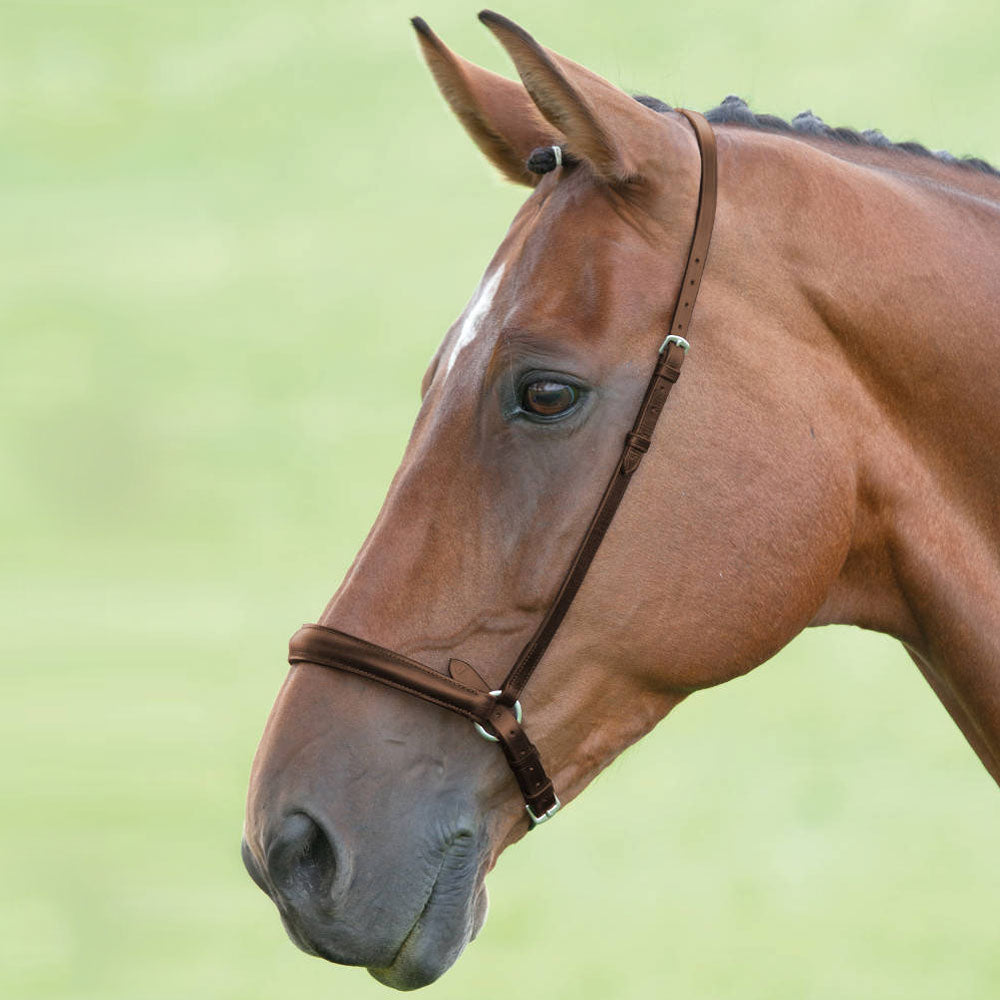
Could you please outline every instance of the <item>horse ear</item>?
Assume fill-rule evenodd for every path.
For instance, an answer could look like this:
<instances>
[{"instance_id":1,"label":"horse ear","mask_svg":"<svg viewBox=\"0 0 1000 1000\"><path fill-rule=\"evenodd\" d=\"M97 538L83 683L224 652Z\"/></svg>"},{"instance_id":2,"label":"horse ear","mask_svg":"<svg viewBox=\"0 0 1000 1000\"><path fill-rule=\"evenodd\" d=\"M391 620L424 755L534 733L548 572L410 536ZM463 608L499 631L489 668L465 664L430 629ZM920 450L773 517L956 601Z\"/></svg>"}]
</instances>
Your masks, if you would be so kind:
<instances>
[{"instance_id":1,"label":"horse ear","mask_svg":"<svg viewBox=\"0 0 1000 1000\"><path fill-rule=\"evenodd\" d=\"M599 178L610 182L634 180L640 176L644 149L655 132L658 115L606 80L582 66L543 47L521 27L499 14L484 9L478 17L495 35L511 57L528 93L546 119L567 138L567 150L573 155L588 162Z\"/></svg>"},{"instance_id":2,"label":"horse ear","mask_svg":"<svg viewBox=\"0 0 1000 1000\"><path fill-rule=\"evenodd\" d=\"M534 148L562 143L562 136L539 112L523 85L477 66L456 55L434 34L422 18L414 17L411 22L416 32L425 59L444 98L472 138L491 162L510 180L530 186L536 185L540 177L526 168L526 161Z\"/></svg>"}]
</instances>

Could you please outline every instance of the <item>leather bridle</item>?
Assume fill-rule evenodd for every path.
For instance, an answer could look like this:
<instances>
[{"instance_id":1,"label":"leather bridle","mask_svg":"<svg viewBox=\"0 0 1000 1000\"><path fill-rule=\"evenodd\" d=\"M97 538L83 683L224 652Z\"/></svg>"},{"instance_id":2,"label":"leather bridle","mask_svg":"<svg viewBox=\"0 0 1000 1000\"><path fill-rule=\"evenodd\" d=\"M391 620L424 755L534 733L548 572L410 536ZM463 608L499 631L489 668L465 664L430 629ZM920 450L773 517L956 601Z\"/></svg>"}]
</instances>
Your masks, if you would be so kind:
<instances>
[{"instance_id":1,"label":"leather bridle","mask_svg":"<svg viewBox=\"0 0 1000 1000\"><path fill-rule=\"evenodd\" d=\"M494 690L464 661L451 659L448 676L396 652L317 623L303 625L290 640L289 663L309 663L357 674L414 696L471 719L486 738L498 741L521 791L533 827L551 817L561 805L536 748L522 728L519 697L569 609L634 474L651 443L651 435L687 353L691 318L700 286L713 229L717 196L717 163L715 135L706 119L696 112L680 110L695 130L701 158L701 178L695 226L688 258L669 329L631 430L627 433L622 454L550 608L498 690Z\"/></svg>"}]
</instances>

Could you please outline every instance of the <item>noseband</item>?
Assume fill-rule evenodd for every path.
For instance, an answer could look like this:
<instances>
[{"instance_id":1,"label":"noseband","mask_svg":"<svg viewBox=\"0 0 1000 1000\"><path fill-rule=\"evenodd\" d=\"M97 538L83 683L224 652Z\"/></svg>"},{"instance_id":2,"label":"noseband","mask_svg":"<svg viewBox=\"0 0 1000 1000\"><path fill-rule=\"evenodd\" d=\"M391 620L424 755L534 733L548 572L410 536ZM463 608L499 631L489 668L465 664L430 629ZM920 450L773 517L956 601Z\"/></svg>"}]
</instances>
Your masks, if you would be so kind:
<instances>
[{"instance_id":1,"label":"noseband","mask_svg":"<svg viewBox=\"0 0 1000 1000\"><path fill-rule=\"evenodd\" d=\"M687 352L690 322L702 278L713 228L717 195L717 164L715 135L706 119L696 112L680 110L695 130L701 158L701 178L695 226L688 258L667 336L661 345L655 367L631 430L626 434L623 452L550 608L498 690L493 690L469 664L452 658L448 676L403 655L329 627L313 624L303 625L290 640L289 663L310 663L353 673L407 693L470 719L485 738L498 741L521 791L532 827L552 817L561 805L535 747L522 728L519 696L549 645L581 585L631 479L651 443L651 436Z\"/></svg>"}]
</instances>

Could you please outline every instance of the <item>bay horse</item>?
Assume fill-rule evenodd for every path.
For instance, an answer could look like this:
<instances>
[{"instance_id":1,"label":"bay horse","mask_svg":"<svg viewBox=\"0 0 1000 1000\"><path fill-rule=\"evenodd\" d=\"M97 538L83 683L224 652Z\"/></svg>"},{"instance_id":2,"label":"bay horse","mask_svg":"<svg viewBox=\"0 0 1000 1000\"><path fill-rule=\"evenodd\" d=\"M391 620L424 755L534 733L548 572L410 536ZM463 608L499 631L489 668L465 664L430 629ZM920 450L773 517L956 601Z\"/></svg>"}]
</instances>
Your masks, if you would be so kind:
<instances>
[{"instance_id":1,"label":"bay horse","mask_svg":"<svg viewBox=\"0 0 1000 1000\"><path fill-rule=\"evenodd\" d=\"M715 224L684 371L600 549L522 698L525 719L558 799L568 803L607 765L690 693L747 673L809 626L843 622L889 634L902 642L991 775L1000 782L1000 175L988 165L827 126L808 113L787 124L729 99L711 113L719 167ZM495 75L452 54L420 18L413 22L422 51L445 100L486 157L510 180L534 188L423 377L422 404L406 451L374 526L318 625L390 661L421 664L431 687L462 664L479 699L504 702L502 677L546 615L613 468L685 278L704 170L693 120L650 98L635 98L539 43L509 20L485 11L479 16L511 56L521 82ZM250 874L276 903L288 933L302 949L336 963L366 966L379 982L404 990L431 983L452 964L486 919L485 874L531 823L503 756L456 713L358 675L299 659L294 662L270 715L252 770L242 851Z\"/></svg>"}]
</instances>

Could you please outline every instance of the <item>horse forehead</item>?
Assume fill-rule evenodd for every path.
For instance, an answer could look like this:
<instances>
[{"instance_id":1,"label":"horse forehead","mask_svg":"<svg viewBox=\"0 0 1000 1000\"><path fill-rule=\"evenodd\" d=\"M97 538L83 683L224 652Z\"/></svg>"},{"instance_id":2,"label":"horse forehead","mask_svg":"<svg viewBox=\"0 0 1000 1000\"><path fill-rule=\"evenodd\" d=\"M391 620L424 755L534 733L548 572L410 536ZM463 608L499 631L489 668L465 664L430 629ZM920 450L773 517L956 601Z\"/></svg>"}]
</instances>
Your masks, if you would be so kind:
<instances>
[{"instance_id":1,"label":"horse forehead","mask_svg":"<svg viewBox=\"0 0 1000 1000\"><path fill-rule=\"evenodd\" d=\"M492 325L487 322L493 309L497 292L505 270L505 264L501 263L491 272L484 276L468 305L459 323L459 328L447 357L445 371L445 379L449 375L460 354L479 336L480 332Z\"/></svg>"},{"instance_id":2,"label":"horse forehead","mask_svg":"<svg viewBox=\"0 0 1000 1000\"><path fill-rule=\"evenodd\" d=\"M483 362L489 358L489 344L508 321L518 325L528 323L532 317L543 323L551 314L563 320L594 320L612 304L608 287L629 274L629 266L615 267L616 256L634 263L637 246L648 252L648 246L604 200L585 188L568 192L566 198L547 198L529 208L530 215L520 227L516 224L498 253L499 260L486 272L460 318L449 346L445 345L444 374L446 379L469 346L480 342L484 349Z\"/></svg>"}]
</instances>

